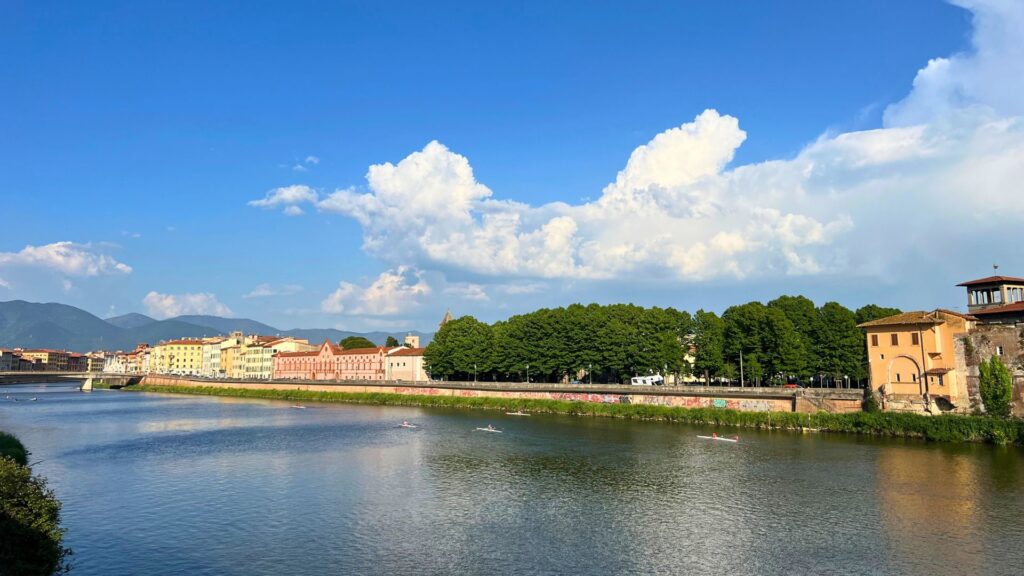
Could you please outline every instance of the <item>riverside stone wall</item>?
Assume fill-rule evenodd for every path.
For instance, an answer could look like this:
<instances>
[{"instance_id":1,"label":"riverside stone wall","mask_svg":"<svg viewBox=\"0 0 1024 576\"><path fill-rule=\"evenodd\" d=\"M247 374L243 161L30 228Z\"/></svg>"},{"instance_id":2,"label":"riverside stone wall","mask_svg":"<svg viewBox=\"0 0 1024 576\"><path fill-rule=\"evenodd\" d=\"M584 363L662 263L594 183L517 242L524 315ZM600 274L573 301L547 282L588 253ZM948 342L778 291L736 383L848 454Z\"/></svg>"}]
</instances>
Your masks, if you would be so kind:
<instances>
[{"instance_id":1,"label":"riverside stone wall","mask_svg":"<svg viewBox=\"0 0 1024 576\"><path fill-rule=\"evenodd\" d=\"M156 375L147 375L142 384L273 390L291 390L348 393L386 393L412 395L507 398L512 399L538 399L608 403L623 403L657 405L690 408L718 408L754 412L848 412L860 410L862 393L858 390L814 390L771 388L659 387L643 387L612 385L578 385L507 383L437 382L417 383L383 382L315 382L282 380L257 382L251 381L204 379Z\"/></svg>"}]
</instances>

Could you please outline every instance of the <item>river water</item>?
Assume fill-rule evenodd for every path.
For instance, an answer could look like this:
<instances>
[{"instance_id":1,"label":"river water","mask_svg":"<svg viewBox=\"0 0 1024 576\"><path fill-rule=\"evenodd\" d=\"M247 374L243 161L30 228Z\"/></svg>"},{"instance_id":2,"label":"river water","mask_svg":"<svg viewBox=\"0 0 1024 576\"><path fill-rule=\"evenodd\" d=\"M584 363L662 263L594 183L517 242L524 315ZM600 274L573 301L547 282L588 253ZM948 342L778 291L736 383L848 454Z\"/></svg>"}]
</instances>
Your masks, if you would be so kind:
<instances>
[{"instance_id":1,"label":"river water","mask_svg":"<svg viewBox=\"0 0 1024 576\"><path fill-rule=\"evenodd\" d=\"M738 445L696 438L712 430L679 425L553 416L514 417L492 412L311 404L299 409L286 402L98 391L83 393L63 385L0 387L0 428L17 434L31 450L35 470L46 477L64 504L63 517L77 575L579 574L1020 574L1024 568L1024 456L1018 448L948 445L834 436L744 432ZM473 430L489 423L504 431L500 435ZM396 427L405 419L420 425L416 430Z\"/></svg>"}]
</instances>

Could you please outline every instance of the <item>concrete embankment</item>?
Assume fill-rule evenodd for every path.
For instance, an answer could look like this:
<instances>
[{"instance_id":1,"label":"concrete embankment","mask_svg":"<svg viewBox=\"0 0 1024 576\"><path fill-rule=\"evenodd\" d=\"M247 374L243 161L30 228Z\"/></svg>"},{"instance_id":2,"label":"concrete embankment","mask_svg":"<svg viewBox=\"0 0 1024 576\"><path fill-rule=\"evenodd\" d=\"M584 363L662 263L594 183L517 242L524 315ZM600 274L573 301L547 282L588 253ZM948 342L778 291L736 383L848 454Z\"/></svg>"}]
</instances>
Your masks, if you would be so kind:
<instances>
[{"instance_id":1,"label":"concrete embankment","mask_svg":"<svg viewBox=\"0 0 1024 576\"><path fill-rule=\"evenodd\" d=\"M203 378L157 375L148 375L141 382L146 386L200 387L249 390L322 392L344 394L392 394L410 396L489 398L512 400L547 400L609 404L649 405L676 408L714 408L750 412L791 412L814 413L820 412L841 413L855 412L861 410L862 390L763 388L739 388L688 386L645 387L618 385L577 385L495 382L386 382L354 381L348 382L281 380L259 381Z\"/></svg>"}]
</instances>

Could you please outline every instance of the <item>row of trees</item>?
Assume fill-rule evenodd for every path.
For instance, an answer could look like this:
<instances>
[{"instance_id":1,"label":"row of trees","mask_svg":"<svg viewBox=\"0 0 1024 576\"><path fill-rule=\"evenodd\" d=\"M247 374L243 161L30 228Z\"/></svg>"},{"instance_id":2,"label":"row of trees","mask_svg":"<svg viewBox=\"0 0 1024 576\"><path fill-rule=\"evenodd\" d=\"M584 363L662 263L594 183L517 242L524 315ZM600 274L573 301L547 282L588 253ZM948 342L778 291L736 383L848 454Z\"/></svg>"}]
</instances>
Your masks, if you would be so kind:
<instances>
[{"instance_id":1,"label":"row of trees","mask_svg":"<svg viewBox=\"0 0 1024 576\"><path fill-rule=\"evenodd\" d=\"M671 308L648 308L632 305L575 305L520 315L488 325L468 315L444 324L424 353L431 376L457 380L523 380L555 382L568 377L603 383L624 381L632 376L655 373L683 375L695 374L706 380L738 378L741 353L746 380L763 383L826 376L834 381L845 379L860 380L867 377L865 341L856 324L900 312L896 309L867 306L854 312L832 302L817 308L808 298L784 296L766 304L755 302L729 308L721 316L700 309L694 315Z\"/></svg>"}]
</instances>

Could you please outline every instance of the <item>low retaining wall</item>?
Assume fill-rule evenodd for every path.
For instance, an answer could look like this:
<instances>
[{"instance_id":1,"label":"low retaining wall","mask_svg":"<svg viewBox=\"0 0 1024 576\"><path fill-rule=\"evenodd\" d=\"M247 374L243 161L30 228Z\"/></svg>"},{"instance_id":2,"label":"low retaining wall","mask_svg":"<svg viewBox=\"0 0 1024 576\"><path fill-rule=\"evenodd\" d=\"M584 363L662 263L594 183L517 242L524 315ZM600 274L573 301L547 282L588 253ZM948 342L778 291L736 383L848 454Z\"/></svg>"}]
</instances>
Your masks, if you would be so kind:
<instances>
[{"instance_id":1,"label":"low retaining wall","mask_svg":"<svg viewBox=\"0 0 1024 576\"><path fill-rule=\"evenodd\" d=\"M540 399L602 403L645 404L687 408L718 408L752 412L850 412L861 410L861 390L849 390L764 388L665 387L644 387L613 385L579 385L504 383L444 382L337 382L288 380L254 381L211 379L157 375L146 375L141 384L273 390L294 390L345 393L382 393L434 396L486 397L520 399Z\"/></svg>"}]
</instances>

